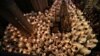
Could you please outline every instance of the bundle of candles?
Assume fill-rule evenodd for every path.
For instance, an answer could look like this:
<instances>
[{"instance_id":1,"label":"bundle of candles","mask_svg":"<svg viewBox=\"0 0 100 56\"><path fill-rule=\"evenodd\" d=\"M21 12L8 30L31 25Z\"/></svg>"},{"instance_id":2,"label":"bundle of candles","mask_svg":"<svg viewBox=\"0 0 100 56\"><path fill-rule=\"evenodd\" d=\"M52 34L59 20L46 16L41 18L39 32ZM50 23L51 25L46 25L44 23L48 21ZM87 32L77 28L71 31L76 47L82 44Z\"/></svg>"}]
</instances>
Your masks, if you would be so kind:
<instances>
[{"instance_id":1,"label":"bundle of candles","mask_svg":"<svg viewBox=\"0 0 100 56\"><path fill-rule=\"evenodd\" d=\"M96 38L96 34L94 34L90 25L88 24L91 22L87 21L86 21L85 17L81 14L84 14L78 9L76 7L71 0L54 0L54 2L50 9L49 10L45 10L45 12L44 13L40 12L38 12L35 16L31 13L24 14L25 18L26 17L28 18L26 19L33 27L33 31L34 31L31 36L27 37L23 35L22 34L18 29L11 24L8 25L5 31L5 35L1 42L2 47L3 45L2 49L7 51L10 52L26 54L32 55L35 56L33 55L39 56L37 55L44 56L84 56L90 53L91 53L91 49L95 47L97 42L99 41ZM69 18L65 18L70 20L71 25L70 25L71 27L71 31L69 32L60 32L59 29L57 33L49 32L51 31L50 28L54 26L53 21L54 23L57 19L59 21L58 17L60 16L56 16L60 13L61 5L63 4L62 1L65 2L66 7L68 15L64 15ZM59 18L62 19L64 18ZM66 27L65 29L67 29Z\"/></svg>"}]
</instances>

